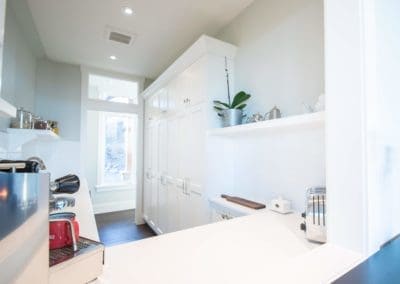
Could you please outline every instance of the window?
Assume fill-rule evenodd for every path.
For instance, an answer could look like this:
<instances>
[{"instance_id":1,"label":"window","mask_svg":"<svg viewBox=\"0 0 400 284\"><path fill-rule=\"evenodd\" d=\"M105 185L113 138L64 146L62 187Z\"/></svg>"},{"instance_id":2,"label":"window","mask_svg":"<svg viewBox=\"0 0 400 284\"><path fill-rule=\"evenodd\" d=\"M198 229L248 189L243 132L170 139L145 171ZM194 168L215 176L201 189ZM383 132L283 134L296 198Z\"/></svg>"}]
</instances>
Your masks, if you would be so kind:
<instances>
[{"instance_id":1,"label":"window","mask_svg":"<svg viewBox=\"0 0 400 284\"><path fill-rule=\"evenodd\" d=\"M95 74L89 74L88 83L89 87L88 94L88 98L93 99L128 104L138 104L138 95L139 87L138 82L103 76Z\"/></svg>"},{"instance_id":2,"label":"window","mask_svg":"<svg viewBox=\"0 0 400 284\"><path fill-rule=\"evenodd\" d=\"M98 185L103 187L122 186L131 186L136 184L136 149L137 127L137 115L135 114L114 113L106 112L98 112L99 119L98 130L99 136L98 159L99 163L98 176Z\"/></svg>"}]
</instances>

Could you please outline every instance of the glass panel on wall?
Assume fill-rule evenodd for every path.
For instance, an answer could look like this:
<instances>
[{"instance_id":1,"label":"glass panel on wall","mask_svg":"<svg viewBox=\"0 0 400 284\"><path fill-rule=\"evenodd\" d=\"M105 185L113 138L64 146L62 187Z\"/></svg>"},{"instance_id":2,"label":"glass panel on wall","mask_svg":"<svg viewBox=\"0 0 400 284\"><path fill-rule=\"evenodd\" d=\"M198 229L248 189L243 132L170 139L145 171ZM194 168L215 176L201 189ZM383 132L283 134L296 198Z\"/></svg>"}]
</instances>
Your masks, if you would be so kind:
<instances>
[{"instance_id":1,"label":"glass panel on wall","mask_svg":"<svg viewBox=\"0 0 400 284\"><path fill-rule=\"evenodd\" d=\"M139 87L138 82L102 76L101 75L89 74L89 93L88 95L90 99L94 99L107 101L112 102L128 104L138 104L138 97Z\"/></svg>"}]
</instances>

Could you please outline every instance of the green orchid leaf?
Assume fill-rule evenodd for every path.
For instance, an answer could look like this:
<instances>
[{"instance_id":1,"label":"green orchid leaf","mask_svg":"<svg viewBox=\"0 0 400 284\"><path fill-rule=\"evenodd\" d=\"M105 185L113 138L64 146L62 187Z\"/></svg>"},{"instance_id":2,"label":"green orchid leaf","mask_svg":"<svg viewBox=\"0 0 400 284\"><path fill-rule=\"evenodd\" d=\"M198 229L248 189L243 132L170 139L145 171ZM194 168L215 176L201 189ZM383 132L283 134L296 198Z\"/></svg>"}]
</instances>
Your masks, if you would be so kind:
<instances>
[{"instance_id":1,"label":"green orchid leaf","mask_svg":"<svg viewBox=\"0 0 400 284\"><path fill-rule=\"evenodd\" d=\"M237 106L236 109L243 110L247 105L248 104L244 104Z\"/></svg>"},{"instance_id":2,"label":"green orchid leaf","mask_svg":"<svg viewBox=\"0 0 400 284\"><path fill-rule=\"evenodd\" d=\"M247 94L246 93L242 91L235 95L235 96L232 103L231 108L236 108L241 105L251 97L251 95Z\"/></svg>"},{"instance_id":3,"label":"green orchid leaf","mask_svg":"<svg viewBox=\"0 0 400 284\"><path fill-rule=\"evenodd\" d=\"M221 102L221 101L216 100L212 102L214 102L214 104L225 106L227 108L231 108L229 104Z\"/></svg>"},{"instance_id":4,"label":"green orchid leaf","mask_svg":"<svg viewBox=\"0 0 400 284\"><path fill-rule=\"evenodd\" d=\"M220 107L215 106L214 105L214 109L217 111L222 111L225 109Z\"/></svg>"}]
</instances>

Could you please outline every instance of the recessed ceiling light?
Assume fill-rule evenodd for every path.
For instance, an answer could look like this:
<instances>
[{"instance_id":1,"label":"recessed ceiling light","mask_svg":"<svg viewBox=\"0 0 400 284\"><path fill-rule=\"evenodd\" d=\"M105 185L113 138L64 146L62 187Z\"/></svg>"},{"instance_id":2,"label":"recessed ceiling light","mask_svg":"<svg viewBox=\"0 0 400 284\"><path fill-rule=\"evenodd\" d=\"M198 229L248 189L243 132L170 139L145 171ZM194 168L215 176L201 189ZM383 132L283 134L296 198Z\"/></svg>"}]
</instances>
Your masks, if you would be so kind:
<instances>
[{"instance_id":1,"label":"recessed ceiling light","mask_svg":"<svg viewBox=\"0 0 400 284\"><path fill-rule=\"evenodd\" d=\"M133 9L129 7L124 7L123 10L122 10L125 15L132 15L133 13Z\"/></svg>"},{"instance_id":2,"label":"recessed ceiling light","mask_svg":"<svg viewBox=\"0 0 400 284\"><path fill-rule=\"evenodd\" d=\"M115 55L111 55L109 58L112 60L117 60L117 57Z\"/></svg>"}]
</instances>

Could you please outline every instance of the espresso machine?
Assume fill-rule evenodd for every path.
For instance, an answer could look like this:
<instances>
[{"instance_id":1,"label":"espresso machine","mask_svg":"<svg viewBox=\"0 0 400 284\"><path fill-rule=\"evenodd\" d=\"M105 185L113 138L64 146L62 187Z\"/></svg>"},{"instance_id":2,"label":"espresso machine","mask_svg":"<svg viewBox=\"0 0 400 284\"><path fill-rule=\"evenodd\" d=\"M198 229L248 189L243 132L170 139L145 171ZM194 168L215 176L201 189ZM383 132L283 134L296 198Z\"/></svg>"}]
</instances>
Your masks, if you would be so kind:
<instances>
[{"instance_id":1,"label":"espresso machine","mask_svg":"<svg viewBox=\"0 0 400 284\"><path fill-rule=\"evenodd\" d=\"M50 249L58 249L70 246L74 252L78 251L79 231L79 225L75 214L71 212L66 212L56 213L65 208L70 208L75 206L75 200L73 197L57 196L61 194L66 194L70 195L76 193L80 187L80 181L78 176L74 175L66 175L68 176L61 177L50 183L49 210L50 210L49 223L49 239Z\"/></svg>"},{"instance_id":2,"label":"espresso machine","mask_svg":"<svg viewBox=\"0 0 400 284\"><path fill-rule=\"evenodd\" d=\"M1 160L0 165L0 279L0 283L43 283L47 283L48 278L47 274L35 273L35 271L48 271L48 200L49 196L48 192L50 177L49 173L39 173L39 163L32 161L9 161Z\"/></svg>"}]
</instances>

